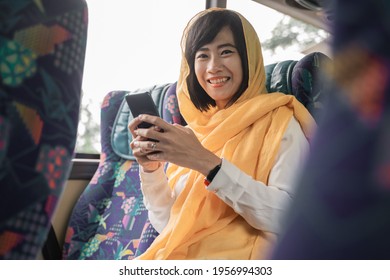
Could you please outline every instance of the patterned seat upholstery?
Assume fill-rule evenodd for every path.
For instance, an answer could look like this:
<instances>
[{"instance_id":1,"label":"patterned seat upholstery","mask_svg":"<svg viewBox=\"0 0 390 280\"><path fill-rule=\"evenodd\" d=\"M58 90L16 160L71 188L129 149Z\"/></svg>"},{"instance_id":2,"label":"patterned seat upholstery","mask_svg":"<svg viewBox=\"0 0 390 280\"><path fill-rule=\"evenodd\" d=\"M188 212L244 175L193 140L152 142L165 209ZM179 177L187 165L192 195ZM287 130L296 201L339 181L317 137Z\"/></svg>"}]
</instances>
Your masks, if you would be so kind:
<instances>
[{"instance_id":1,"label":"patterned seat upholstery","mask_svg":"<svg viewBox=\"0 0 390 280\"><path fill-rule=\"evenodd\" d=\"M88 20L86 3L82 0L54 1L0 1L0 218L0 259L36 259L44 243L50 227L50 220L69 173L76 140L85 52Z\"/></svg>"},{"instance_id":2,"label":"patterned seat upholstery","mask_svg":"<svg viewBox=\"0 0 390 280\"><path fill-rule=\"evenodd\" d=\"M104 99L101 111L101 141L102 147L100 164L93 178L74 207L70 220L63 250L65 259L132 259L144 252L158 234L149 222L141 193L138 171L139 167L131 153L129 145L132 139L127 126L132 117L123 96L131 92L123 91L112 91ZM266 67L267 75L267 86L269 91L279 91L296 95L304 91L305 95L300 99L311 105L312 96L318 96L320 92L314 92L317 88L313 76L307 73L316 73L321 64L315 62L320 56L328 59L324 54L316 53L315 55L307 56L301 61L283 61ZM158 108L161 115L167 122L185 125L185 121L180 114L176 94L176 83L172 83L138 90L133 92L146 91L150 92ZM295 68L300 65L305 69Z\"/></svg>"}]
</instances>

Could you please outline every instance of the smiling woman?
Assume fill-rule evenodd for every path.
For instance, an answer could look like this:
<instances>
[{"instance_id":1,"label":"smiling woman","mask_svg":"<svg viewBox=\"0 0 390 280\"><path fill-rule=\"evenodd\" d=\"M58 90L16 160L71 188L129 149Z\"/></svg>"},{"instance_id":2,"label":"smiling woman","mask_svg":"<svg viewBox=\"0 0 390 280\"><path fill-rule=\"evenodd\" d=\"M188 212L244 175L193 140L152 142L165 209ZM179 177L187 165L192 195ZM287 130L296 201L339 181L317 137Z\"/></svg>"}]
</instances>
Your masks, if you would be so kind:
<instances>
[{"instance_id":1,"label":"smiling woman","mask_svg":"<svg viewBox=\"0 0 390 280\"><path fill-rule=\"evenodd\" d=\"M266 76L259 39L252 25L240 14L232 10L213 8L200 12L194 16L184 30L181 44L183 56L176 91L180 111L188 126L173 125L160 118L148 114L130 121L129 128L133 138L130 146L138 163L144 202L151 224L160 234L138 259L261 259L266 258L280 228L280 219L293 195L293 183L296 170L304 161L315 122L307 109L295 97L278 92L268 93L266 89ZM143 120L155 126L145 130L137 127ZM164 132L158 131L154 127L159 127Z\"/></svg>"}]
</instances>

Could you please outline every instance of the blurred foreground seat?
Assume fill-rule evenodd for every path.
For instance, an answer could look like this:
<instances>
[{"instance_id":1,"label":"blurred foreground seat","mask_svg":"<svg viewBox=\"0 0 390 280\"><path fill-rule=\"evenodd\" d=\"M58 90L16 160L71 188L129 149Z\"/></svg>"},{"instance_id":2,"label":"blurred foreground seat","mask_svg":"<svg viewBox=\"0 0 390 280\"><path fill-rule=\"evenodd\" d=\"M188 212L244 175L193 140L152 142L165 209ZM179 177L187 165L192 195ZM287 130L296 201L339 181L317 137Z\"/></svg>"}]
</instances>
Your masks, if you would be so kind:
<instances>
[{"instance_id":1,"label":"blurred foreground seat","mask_svg":"<svg viewBox=\"0 0 390 280\"><path fill-rule=\"evenodd\" d=\"M83 73L87 31L87 7L84 0L45 1L14 1L0 1L0 259L36 259L46 239L50 226L50 220L69 173L75 145L79 113L82 77Z\"/></svg>"}]
</instances>

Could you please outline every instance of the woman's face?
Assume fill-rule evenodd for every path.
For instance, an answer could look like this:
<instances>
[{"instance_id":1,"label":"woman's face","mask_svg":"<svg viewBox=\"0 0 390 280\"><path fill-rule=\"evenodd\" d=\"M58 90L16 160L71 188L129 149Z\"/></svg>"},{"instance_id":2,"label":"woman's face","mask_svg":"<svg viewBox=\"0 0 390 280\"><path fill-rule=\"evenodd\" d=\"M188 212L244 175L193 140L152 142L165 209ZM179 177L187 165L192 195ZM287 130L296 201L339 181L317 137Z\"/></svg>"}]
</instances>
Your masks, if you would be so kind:
<instances>
[{"instance_id":1,"label":"woman's face","mask_svg":"<svg viewBox=\"0 0 390 280\"><path fill-rule=\"evenodd\" d=\"M229 27L223 27L212 42L203 46L196 52L195 59L195 73L200 85L211 98L215 100L216 104L219 109L223 109L229 101L238 90L241 84L243 77L243 71L240 56L235 46L233 34Z\"/></svg>"}]
</instances>

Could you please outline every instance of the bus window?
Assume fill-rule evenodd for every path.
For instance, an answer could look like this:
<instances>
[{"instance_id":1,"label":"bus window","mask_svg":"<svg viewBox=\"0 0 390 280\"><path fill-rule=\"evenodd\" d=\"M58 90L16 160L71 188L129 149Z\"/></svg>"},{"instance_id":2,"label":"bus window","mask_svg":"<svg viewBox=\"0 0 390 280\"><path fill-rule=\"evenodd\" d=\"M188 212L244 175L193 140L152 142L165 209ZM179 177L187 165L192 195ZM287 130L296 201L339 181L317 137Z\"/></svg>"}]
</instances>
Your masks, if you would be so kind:
<instances>
[{"instance_id":1,"label":"bus window","mask_svg":"<svg viewBox=\"0 0 390 280\"><path fill-rule=\"evenodd\" d=\"M305 22L266 6L251 0L246 1L238 0L228 0L227 4L227 8L235 10L239 12L249 19L258 34L262 44L265 65L283 60L290 60L288 59L298 60L309 52L320 51L327 54L330 52L326 49L316 49L317 45L322 47L322 42L328 38L329 35L318 22L316 27L312 24L317 23L312 20L312 23Z\"/></svg>"},{"instance_id":2,"label":"bus window","mask_svg":"<svg viewBox=\"0 0 390 280\"><path fill-rule=\"evenodd\" d=\"M205 9L205 1L183 0L171 0L165 1L155 0L130 1L126 0L87 0L89 11L89 22L88 37L83 82L83 95L79 126L79 131L76 149L76 153L100 153L100 135L99 131L100 119L100 105L105 95L112 90L133 90L151 85L176 81L180 64L180 41L183 30L188 21L196 12Z\"/></svg>"}]
</instances>

